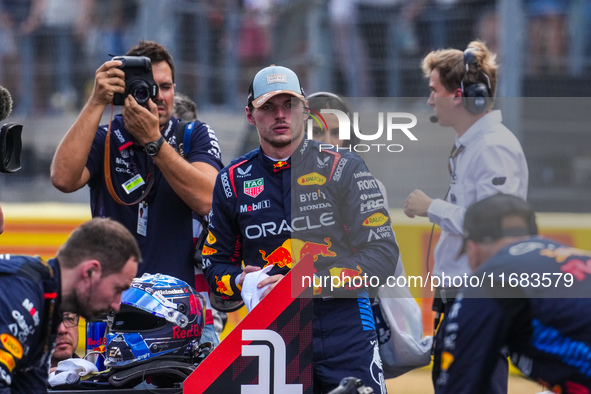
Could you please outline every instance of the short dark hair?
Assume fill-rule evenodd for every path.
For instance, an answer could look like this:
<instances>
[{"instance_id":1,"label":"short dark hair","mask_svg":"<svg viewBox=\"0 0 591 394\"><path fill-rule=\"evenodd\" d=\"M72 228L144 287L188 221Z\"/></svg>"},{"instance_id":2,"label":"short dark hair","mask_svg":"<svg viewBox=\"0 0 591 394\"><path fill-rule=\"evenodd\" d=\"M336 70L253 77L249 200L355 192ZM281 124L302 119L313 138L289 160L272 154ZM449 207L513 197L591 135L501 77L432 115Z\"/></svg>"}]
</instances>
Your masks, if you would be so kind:
<instances>
[{"instance_id":1,"label":"short dark hair","mask_svg":"<svg viewBox=\"0 0 591 394\"><path fill-rule=\"evenodd\" d=\"M89 259L97 259L101 264L103 277L111 274L120 272L130 258L135 258L138 264L141 260L141 253L137 241L128 229L118 222L108 218L95 218L84 223L71 233L68 239L60 248L57 254L57 258L63 268L72 268Z\"/></svg>"},{"instance_id":2,"label":"short dark hair","mask_svg":"<svg viewBox=\"0 0 591 394\"><path fill-rule=\"evenodd\" d=\"M172 57L168 51L161 45L155 42L151 41L145 41L141 40L139 44L131 48L126 54L128 56L145 56L149 58L152 63L157 63L163 61L167 62L171 69L172 78L173 84L175 81L175 68Z\"/></svg>"}]
</instances>

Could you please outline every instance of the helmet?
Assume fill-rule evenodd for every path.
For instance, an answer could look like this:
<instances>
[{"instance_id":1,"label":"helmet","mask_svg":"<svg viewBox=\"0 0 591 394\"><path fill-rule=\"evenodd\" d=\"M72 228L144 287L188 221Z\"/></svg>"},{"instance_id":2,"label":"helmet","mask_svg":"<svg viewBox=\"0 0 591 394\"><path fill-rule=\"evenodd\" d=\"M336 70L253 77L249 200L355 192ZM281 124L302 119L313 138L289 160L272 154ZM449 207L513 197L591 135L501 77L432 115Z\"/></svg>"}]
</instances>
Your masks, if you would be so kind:
<instances>
[{"instance_id":1,"label":"helmet","mask_svg":"<svg viewBox=\"0 0 591 394\"><path fill-rule=\"evenodd\" d=\"M110 318L105 357L105 366L112 368L127 368L144 361L164 358L190 361L197 347L203 331L206 305L204 297L185 282L174 277L161 274L145 274L140 278L136 278L131 282L131 287L122 294L120 310Z\"/></svg>"}]
</instances>

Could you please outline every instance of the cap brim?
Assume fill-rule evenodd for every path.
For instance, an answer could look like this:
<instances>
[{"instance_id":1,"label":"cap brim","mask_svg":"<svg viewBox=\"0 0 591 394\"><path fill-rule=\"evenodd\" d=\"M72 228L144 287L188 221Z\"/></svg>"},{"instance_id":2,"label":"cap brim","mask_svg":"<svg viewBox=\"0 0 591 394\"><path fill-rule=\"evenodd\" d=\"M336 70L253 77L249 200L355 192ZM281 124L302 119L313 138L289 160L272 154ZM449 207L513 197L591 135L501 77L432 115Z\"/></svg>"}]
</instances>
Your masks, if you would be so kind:
<instances>
[{"instance_id":1,"label":"cap brim","mask_svg":"<svg viewBox=\"0 0 591 394\"><path fill-rule=\"evenodd\" d=\"M271 98L277 95L282 94L288 94L301 99L303 100L306 98L302 95L294 92L290 90L274 90L274 91L266 93L254 99L251 103L252 104L254 108L259 108L267 101Z\"/></svg>"}]
</instances>

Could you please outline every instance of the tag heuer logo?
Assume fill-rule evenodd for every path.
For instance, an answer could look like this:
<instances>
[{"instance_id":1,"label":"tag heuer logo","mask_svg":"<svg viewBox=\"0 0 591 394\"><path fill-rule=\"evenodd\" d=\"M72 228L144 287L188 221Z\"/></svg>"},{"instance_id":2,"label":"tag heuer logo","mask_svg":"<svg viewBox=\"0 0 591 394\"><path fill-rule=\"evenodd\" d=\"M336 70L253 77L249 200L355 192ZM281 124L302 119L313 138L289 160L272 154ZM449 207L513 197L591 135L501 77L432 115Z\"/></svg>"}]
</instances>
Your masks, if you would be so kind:
<instances>
[{"instance_id":1,"label":"tag heuer logo","mask_svg":"<svg viewBox=\"0 0 591 394\"><path fill-rule=\"evenodd\" d=\"M254 198L258 196L264 189L264 179L262 178L244 182L244 193Z\"/></svg>"}]
</instances>

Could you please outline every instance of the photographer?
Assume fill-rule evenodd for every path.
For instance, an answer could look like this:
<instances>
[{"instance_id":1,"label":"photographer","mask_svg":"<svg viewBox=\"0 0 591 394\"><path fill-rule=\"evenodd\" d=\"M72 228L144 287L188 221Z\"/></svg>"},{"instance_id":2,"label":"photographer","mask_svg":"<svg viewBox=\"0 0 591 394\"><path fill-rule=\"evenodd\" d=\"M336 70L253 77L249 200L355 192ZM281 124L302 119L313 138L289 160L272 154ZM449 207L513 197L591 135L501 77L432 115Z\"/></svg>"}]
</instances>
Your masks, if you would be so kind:
<instances>
[{"instance_id":1,"label":"photographer","mask_svg":"<svg viewBox=\"0 0 591 394\"><path fill-rule=\"evenodd\" d=\"M73 192L88 184L90 191L92 216L110 217L124 224L136 237L144 258L137 275L158 272L176 277L188 283L194 283L192 214L205 215L210 211L213 187L218 170L222 168L218 142L212 129L198 121L194 122L190 142L183 157L179 155L176 134L178 120L172 116L175 70L172 58L165 48L155 42L142 41L127 52L126 56L146 56L150 61L143 71L139 66L143 59L116 58L106 62L97 69L92 93L78 118L58 146L51 168L52 185L64 192ZM102 115L108 105L124 97L121 115L116 116L109 125L98 126ZM138 83L149 86L146 91L134 88ZM157 85L156 93L152 88Z\"/></svg>"}]
</instances>

